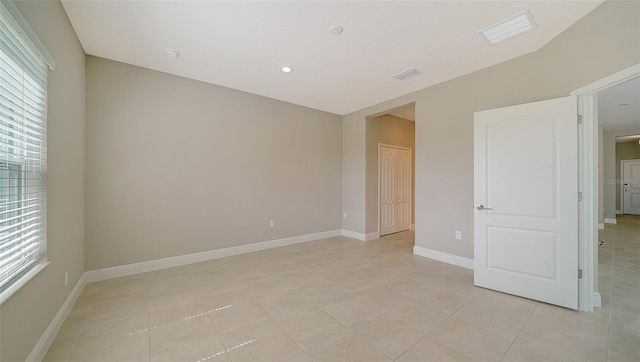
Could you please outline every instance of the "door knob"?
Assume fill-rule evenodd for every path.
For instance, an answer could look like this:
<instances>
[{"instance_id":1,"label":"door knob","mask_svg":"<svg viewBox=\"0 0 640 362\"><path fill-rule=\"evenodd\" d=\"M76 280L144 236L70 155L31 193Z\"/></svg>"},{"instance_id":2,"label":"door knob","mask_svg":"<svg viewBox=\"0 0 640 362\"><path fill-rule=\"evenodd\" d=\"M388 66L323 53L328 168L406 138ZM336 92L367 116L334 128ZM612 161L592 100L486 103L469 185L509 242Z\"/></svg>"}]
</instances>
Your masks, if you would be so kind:
<instances>
[{"instance_id":1,"label":"door knob","mask_svg":"<svg viewBox=\"0 0 640 362\"><path fill-rule=\"evenodd\" d=\"M476 206L477 210L493 210L492 208L488 208L481 204L480 204Z\"/></svg>"}]
</instances>

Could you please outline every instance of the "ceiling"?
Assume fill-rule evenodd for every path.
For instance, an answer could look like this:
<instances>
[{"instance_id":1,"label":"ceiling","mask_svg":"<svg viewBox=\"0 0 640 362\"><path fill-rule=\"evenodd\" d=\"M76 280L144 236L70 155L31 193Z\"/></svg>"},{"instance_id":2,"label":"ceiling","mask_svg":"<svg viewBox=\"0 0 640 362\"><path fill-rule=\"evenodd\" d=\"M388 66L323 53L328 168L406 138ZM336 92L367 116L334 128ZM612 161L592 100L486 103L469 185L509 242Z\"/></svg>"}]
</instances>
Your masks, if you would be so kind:
<instances>
[{"instance_id":1,"label":"ceiling","mask_svg":"<svg viewBox=\"0 0 640 362\"><path fill-rule=\"evenodd\" d=\"M605 131L640 130L640 78L636 78L598 92L598 118L599 124L603 126Z\"/></svg>"},{"instance_id":2,"label":"ceiling","mask_svg":"<svg viewBox=\"0 0 640 362\"><path fill-rule=\"evenodd\" d=\"M113 0L97 1L61 0L86 54L97 56L227 87L338 114L343 115L537 50L599 5L602 1L283 1L131 1ZM478 33L488 27L527 10L534 16L538 29L493 47ZM420 71L421 75L402 81L392 76L413 67ZM343 34L335 35L328 30L333 24L344 27ZM167 57L167 48L178 49L179 57ZM293 72L286 74L280 71L284 65L292 66Z\"/></svg>"}]
</instances>

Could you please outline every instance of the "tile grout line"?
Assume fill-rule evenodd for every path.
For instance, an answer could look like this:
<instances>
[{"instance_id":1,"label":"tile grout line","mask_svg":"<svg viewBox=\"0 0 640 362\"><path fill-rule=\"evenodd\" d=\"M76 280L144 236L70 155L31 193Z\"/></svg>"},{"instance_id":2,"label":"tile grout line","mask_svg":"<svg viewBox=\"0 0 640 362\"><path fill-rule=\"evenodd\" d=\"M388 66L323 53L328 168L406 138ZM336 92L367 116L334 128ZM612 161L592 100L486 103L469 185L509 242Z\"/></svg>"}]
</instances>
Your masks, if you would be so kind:
<instances>
[{"instance_id":1,"label":"tile grout line","mask_svg":"<svg viewBox=\"0 0 640 362\"><path fill-rule=\"evenodd\" d=\"M214 321L210 313L209 314L209 309L203 299L203 296L199 288L196 287L196 291L198 292L198 296L200 300L200 302L206 312L207 316L213 327L218 337L219 341L222 346L224 350L224 354L231 360L231 356L228 354L226 345L225 345L221 335L218 330ZM195 286L196 284L190 272L189 274L189 278L194 285Z\"/></svg>"},{"instance_id":2,"label":"tile grout line","mask_svg":"<svg viewBox=\"0 0 640 362\"><path fill-rule=\"evenodd\" d=\"M614 277L614 273L615 253L617 237L617 230L614 225L613 230L613 241L611 257L611 264L610 268L611 276L611 283L609 290L609 313L608 324L609 326L607 344L607 361L609 361L610 357L611 341L613 325L612 317L613 311L613 299Z\"/></svg>"},{"instance_id":3,"label":"tile grout line","mask_svg":"<svg viewBox=\"0 0 640 362\"><path fill-rule=\"evenodd\" d=\"M255 301L271 318L276 324L283 332L288 337L293 341L304 354L312 360L313 360L307 353L298 343L280 324L276 319L258 299L250 292L249 293L251 296ZM293 287L289 284L293 289L297 290L298 289Z\"/></svg>"},{"instance_id":4,"label":"tile grout line","mask_svg":"<svg viewBox=\"0 0 640 362\"><path fill-rule=\"evenodd\" d=\"M527 319L518 332L509 346L510 347L506 350L504 355L502 356L501 360L502 362L511 349L522 332L526 327L533 316L535 312L538 308L538 304L533 309L529 315Z\"/></svg>"}]
</instances>

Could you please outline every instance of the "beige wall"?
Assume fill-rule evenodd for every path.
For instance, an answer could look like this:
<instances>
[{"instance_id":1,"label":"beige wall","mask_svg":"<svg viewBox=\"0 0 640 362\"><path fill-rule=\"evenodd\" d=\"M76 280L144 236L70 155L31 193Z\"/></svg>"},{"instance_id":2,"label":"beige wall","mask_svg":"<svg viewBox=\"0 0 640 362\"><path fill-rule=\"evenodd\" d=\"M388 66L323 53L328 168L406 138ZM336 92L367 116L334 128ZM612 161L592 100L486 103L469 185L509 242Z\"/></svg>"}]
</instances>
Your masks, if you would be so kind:
<instances>
[{"instance_id":1,"label":"beige wall","mask_svg":"<svg viewBox=\"0 0 640 362\"><path fill-rule=\"evenodd\" d=\"M615 165L616 171L616 180L623 180L621 162L623 160L640 159L640 146L636 140L632 142L618 143L616 145L616 161ZM616 210L622 210L621 195L621 188L619 184L616 187Z\"/></svg>"},{"instance_id":2,"label":"beige wall","mask_svg":"<svg viewBox=\"0 0 640 362\"><path fill-rule=\"evenodd\" d=\"M367 180L366 201L366 214L367 230L379 230L379 220L378 216L379 200L378 185L379 181L378 172L378 144L380 143L411 148L412 158L412 187L414 187L415 165L415 126L414 122L389 115L385 115L377 117L371 117L367 119L366 126L366 148L367 152L366 169ZM411 223L414 224L414 203L413 196L415 192L412 188L412 218Z\"/></svg>"},{"instance_id":3,"label":"beige wall","mask_svg":"<svg viewBox=\"0 0 640 362\"><path fill-rule=\"evenodd\" d=\"M84 164L85 98L85 55L60 3L51 1L19 1L17 6L27 21L57 62L56 69L49 72L48 89L48 259L52 263L1 306L2 319L1 323L2 349L0 361L23 361L31 351L62 305L84 270ZM64 274L69 271L69 285L64 288Z\"/></svg>"},{"instance_id":4,"label":"beige wall","mask_svg":"<svg viewBox=\"0 0 640 362\"><path fill-rule=\"evenodd\" d=\"M364 146L366 117L412 102L416 103L416 207L416 245L467 258L473 258L473 112L483 110L569 95L571 91L640 62L640 4L636 2L617 2L607 1L538 51L486 69L343 116L343 144L353 143L354 147L344 148L343 169L352 169L351 174L344 173L343 194L359 196L343 199L343 209L366 215L366 203L362 200L366 184L365 172L357 164L366 164L366 150ZM342 223L346 229L358 231L367 229L368 221ZM454 240L455 230L463 231L462 241Z\"/></svg>"},{"instance_id":5,"label":"beige wall","mask_svg":"<svg viewBox=\"0 0 640 362\"><path fill-rule=\"evenodd\" d=\"M341 195L342 122L340 116L104 59L87 56L87 136L86 205L87 231L86 256L87 270L92 270L306 234L340 229ZM269 220L275 220L276 228L269 228Z\"/></svg>"},{"instance_id":6,"label":"beige wall","mask_svg":"<svg viewBox=\"0 0 640 362\"><path fill-rule=\"evenodd\" d=\"M347 215L342 221L342 229L364 234L365 230L366 211L365 207L366 201L366 115L350 117L348 115L343 117L342 132L343 130L342 147L343 151L342 160L342 211Z\"/></svg>"}]
</instances>

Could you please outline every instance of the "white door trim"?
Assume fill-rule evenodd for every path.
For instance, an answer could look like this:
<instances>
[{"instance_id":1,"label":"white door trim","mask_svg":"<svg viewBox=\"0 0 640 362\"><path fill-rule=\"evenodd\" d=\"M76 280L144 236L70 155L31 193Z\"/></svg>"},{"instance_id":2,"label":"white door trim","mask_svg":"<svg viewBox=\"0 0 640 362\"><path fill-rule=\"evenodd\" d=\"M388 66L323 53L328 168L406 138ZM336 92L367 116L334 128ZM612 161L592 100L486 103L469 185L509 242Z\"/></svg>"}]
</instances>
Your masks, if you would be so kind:
<instances>
[{"instance_id":1,"label":"white door trim","mask_svg":"<svg viewBox=\"0 0 640 362\"><path fill-rule=\"evenodd\" d=\"M579 189L584 195L579 215L579 264L583 272L583 277L579 282L579 311L593 311L595 307L600 307L600 295L597 291L597 275L598 257L597 253L598 225L598 142L597 93L603 90L634 78L640 76L640 63L632 66L573 91L569 95L578 95L578 113L582 115L582 124L579 128Z\"/></svg>"},{"instance_id":2,"label":"white door trim","mask_svg":"<svg viewBox=\"0 0 640 362\"><path fill-rule=\"evenodd\" d=\"M380 173L381 167L380 163L381 157L380 158L381 147L394 148L409 151L409 174L409 218L410 230L414 229L412 222L413 196L412 192L413 182L413 170L412 161L413 153L411 148L407 147L388 144L378 143L378 151L377 155L378 159L377 182L378 187L377 194L377 222L378 226L377 231L377 235L380 236L381 229L380 222L381 215L380 210L380 183L381 185L380 177Z\"/></svg>"}]
</instances>

